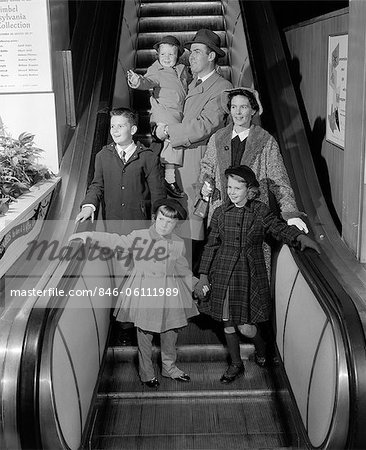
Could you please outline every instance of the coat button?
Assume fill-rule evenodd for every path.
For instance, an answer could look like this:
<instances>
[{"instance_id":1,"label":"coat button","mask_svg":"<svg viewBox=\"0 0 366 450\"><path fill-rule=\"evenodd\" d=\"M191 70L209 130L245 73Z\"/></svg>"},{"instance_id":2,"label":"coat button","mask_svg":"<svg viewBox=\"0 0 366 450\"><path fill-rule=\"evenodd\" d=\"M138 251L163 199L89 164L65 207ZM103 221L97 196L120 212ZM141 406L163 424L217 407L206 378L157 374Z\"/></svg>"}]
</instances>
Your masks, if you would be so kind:
<instances>
[{"instance_id":1,"label":"coat button","mask_svg":"<svg viewBox=\"0 0 366 450\"><path fill-rule=\"evenodd\" d=\"M123 186L121 186L121 189L124 190L126 188Z\"/></svg>"},{"instance_id":2,"label":"coat button","mask_svg":"<svg viewBox=\"0 0 366 450\"><path fill-rule=\"evenodd\" d=\"M239 237L236 237L236 240L239 240Z\"/></svg>"},{"instance_id":3,"label":"coat button","mask_svg":"<svg viewBox=\"0 0 366 450\"><path fill-rule=\"evenodd\" d=\"M121 206L124 207L125 205L125 203L122 203Z\"/></svg>"},{"instance_id":4,"label":"coat button","mask_svg":"<svg viewBox=\"0 0 366 450\"><path fill-rule=\"evenodd\" d=\"M122 173L125 173L125 169L124 170L123 168Z\"/></svg>"}]
</instances>

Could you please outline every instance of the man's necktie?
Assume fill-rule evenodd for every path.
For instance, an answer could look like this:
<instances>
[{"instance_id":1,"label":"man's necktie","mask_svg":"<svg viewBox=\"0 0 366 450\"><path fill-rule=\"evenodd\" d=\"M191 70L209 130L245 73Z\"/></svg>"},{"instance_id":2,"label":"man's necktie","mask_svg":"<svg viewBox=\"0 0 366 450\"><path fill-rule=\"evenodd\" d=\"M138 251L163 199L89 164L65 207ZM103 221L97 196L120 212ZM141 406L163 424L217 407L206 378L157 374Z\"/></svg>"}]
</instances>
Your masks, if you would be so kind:
<instances>
[{"instance_id":1,"label":"man's necktie","mask_svg":"<svg viewBox=\"0 0 366 450\"><path fill-rule=\"evenodd\" d=\"M123 149L120 154L120 157L121 159L124 164L126 163L125 152Z\"/></svg>"},{"instance_id":2,"label":"man's necktie","mask_svg":"<svg viewBox=\"0 0 366 450\"><path fill-rule=\"evenodd\" d=\"M195 86L195 87L199 86L202 82L202 79L197 79Z\"/></svg>"}]
</instances>

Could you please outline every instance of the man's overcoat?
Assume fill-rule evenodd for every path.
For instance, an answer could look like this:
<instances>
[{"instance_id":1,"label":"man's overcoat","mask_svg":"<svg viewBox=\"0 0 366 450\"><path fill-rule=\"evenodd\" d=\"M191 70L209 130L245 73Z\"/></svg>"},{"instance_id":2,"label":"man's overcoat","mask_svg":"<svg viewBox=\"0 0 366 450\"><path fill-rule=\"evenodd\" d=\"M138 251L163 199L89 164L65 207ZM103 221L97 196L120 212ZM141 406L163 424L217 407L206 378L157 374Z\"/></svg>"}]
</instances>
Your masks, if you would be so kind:
<instances>
[{"instance_id":1,"label":"man's overcoat","mask_svg":"<svg viewBox=\"0 0 366 450\"><path fill-rule=\"evenodd\" d=\"M197 240L204 240L203 222L201 218L193 215L194 203L199 194L200 188L199 181L200 165L200 161L204 154L208 140L213 133L224 125L224 118L225 114L220 101L220 95L223 90L232 88L232 84L216 72L202 83L195 87L196 79L190 84L183 111L183 119L182 123L169 125L169 131L171 143L174 148L179 147L184 147L184 158L183 167L179 168L179 174L184 192L188 195L188 202L184 206L188 208L190 229L182 227L182 236L191 238Z\"/></svg>"}]
</instances>

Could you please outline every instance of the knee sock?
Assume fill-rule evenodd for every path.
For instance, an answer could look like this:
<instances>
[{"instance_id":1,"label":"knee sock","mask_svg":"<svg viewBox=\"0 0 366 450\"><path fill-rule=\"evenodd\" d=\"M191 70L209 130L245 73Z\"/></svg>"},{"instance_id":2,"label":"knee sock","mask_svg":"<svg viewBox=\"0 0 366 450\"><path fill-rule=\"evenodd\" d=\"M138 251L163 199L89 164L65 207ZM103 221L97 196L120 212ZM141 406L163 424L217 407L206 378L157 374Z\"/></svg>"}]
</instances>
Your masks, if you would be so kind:
<instances>
[{"instance_id":1,"label":"knee sock","mask_svg":"<svg viewBox=\"0 0 366 450\"><path fill-rule=\"evenodd\" d=\"M267 355L272 357L276 355L276 339L272 324L270 321L269 321L258 324L259 326L260 333L263 339L266 343L267 349Z\"/></svg>"},{"instance_id":2,"label":"knee sock","mask_svg":"<svg viewBox=\"0 0 366 450\"><path fill-rule=\"evenodd\" d=\"M229 333L225 332L225 336L228 349L231 358L231 362L238 365L243 365L240 354L240 350L239 339L236 333L237 332L231 333Z\"/></svg>"},{"instance_id":3,"label":"knee sock","mask_svg":"<svg viewBox=\"0 0 366 450\"><path fill-rule=\"evenodd\" d=\"M252 339L255 347L256 352L259 358L260 357L265 357L266 355L266 342L263 338L260 332L258 327L257 326L257 331L255 335Z\"/></svg>"}]
</instances>

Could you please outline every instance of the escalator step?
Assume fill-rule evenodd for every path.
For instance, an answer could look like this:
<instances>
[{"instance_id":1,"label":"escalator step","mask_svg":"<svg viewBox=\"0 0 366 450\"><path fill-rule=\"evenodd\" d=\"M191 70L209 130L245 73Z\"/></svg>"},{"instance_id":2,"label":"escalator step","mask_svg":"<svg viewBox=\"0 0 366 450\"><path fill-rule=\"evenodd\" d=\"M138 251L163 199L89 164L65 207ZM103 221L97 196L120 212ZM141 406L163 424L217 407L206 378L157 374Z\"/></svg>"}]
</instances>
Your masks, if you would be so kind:
<instances>
[{"instance_id":1,"label":"escalator step","mask_svg":"<svg viewBox=\"0 0 366 450\"><path fill-rule=\"evenodd\" d=\"M150 17L166 15L174 16L187 15L218 15L222 13L222 6L220 1L202 2L197 2L182 1L180 2L167 2L141 3L139 11L141 17Z\"/></svg>"},{"instance_id":2,"label":"escalator step","mask_svg":"<svg viewBox=\"0 0 366 450\"><path fill-rule=\"evenodd\" d=\"M226 361L228 354L225 346L214 344L210 345L182 345L178 346L177 351L178 357L180 361L200 362L205 361ZM113 347L110 347L107 352L107 361L120 362L132 361L136 359L137 355L137 347L133 346L117 346ZM243 360L247 360L252 357L255 348L250 344L246 344L242 343L240 346L241 356ZM159 346L153 346L153 355L154 361L160 357L160 350Z\"/></svg>"},{"instance_id":3,"label":"escalator step","mask_svg":"<svg viewBox=\"0 0 366 450\"><path fill-rule=\"evenodd\" d=\"M221 66L220 64L219 69L221 74L225 79L230 80L231 80L231 67L229 66ZM139 74L143 75L146 73L147 67L143 67L141 68L135 68L135 72ZM141 90L140 92L142 92Z\"/></svg>"},{"instance_id":4,"label":"escalator step","mask_svg":"<svg viewBox=\"0 0 366 450\"><path fill-rule=\"evenodd\" d=\"M190 398L170 399L113 400L109 400L101 404L98 412L101 418L97 421L92 440L92 448L105 449L135 448L142 449L222 449L240 449L249 448L264 449L284 447L288 445L287 438L281 423L281 418L273 400L268 402L268 398L234 398L230 396L226 398L204 399Z\"/></svg>"},{"instance_id":5,"label":"escalator step","mask_svg":"<svg viewBox=\"0 0 366 450\"><path fill-rule=\"evenodd\" d=\"M133 99L132 103L133 109L140 111L140 110L145 111L150 109L150 100L149 102L150 95L149 91L145 91L139 90L135 89L137 90L133 90Z\"/></svg>"},{"instance_id":6,"label":"escalator step","mask_svg":"<svg viewBox=\"0 0 366 450\"><path fill-rule=\"evenodd\" d=\"M207 28L213 30L224 30L224 20L222 15L214 15L212 16L181 16L178 18L174 16L156 17L146 18L142 17L139 21L139 33L150 31L151 32L167 32L166 34L174 34L176 29L183 31L196 31L202 28Z\"/></svg>"},{"instance_id":7,"label":"escalator step","mask_svg":"<svg viewBox=\"0 0 366 450\"><path fill-rule=\"evenodd\" d=\"M188 0L184 3L210 3L213 1L211 0ZM162 3L162 0L143 0L143 3L146 4ZM169 3L182 3L182 0L169 0Z\"/></svg>"},{"instance_id":8,"label":"escalator step","mask_svg":"<svg viewBox=\"0 0 366 450\"><path fill-rule=\"evenodd\" d=\"M142 33L139 33L138 37L137 46L138 49L151 49L155 43L160 41L167 33L165 32L146 32ZM193 39L196 33L196 29L195 31L185 31L187 32L180 31L174 32L174 36L178 38L182 44ZM220 37L221 43L221 47L226 47L226 35L225 31L221 31L213 29L213 31Z\"/></svg>"},{"instance_id":9,"label":"escalator step","mask_svg":"<svg viewBox=\"0 0 366 450\"><path fill-rule=\"evenodd\" d=\"M192 381L188 383L182 383L160 376L160 361L154 360L155 371L161 384L158 391L153 392L166 396L176 395L183 396L195 392L198 397L202 395L209 396L225 392L229 395L242 395L237 392L251 396L255 395L262 396L270 396L276 387L272 377L273 370L260 368L250 359L244 359L245 374L230 384L223 384L219 381L227 366L226 356L219 360L198 360L192 361L182 360L179 356L177 366L190 375ZM120 355L116 354L115 358L108 356L101 381L99 386L98 397L106 397L121 398L135 394L139 396L151 393L151 389L141 384L138 374L137 356L132 360L121 360Z\"/></svg>"}]
</instances>

